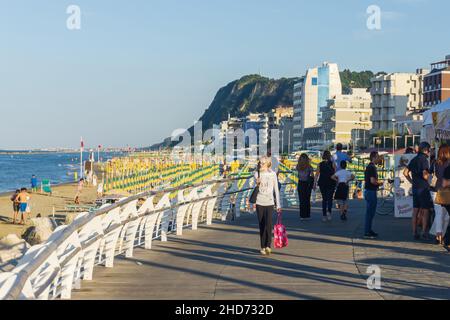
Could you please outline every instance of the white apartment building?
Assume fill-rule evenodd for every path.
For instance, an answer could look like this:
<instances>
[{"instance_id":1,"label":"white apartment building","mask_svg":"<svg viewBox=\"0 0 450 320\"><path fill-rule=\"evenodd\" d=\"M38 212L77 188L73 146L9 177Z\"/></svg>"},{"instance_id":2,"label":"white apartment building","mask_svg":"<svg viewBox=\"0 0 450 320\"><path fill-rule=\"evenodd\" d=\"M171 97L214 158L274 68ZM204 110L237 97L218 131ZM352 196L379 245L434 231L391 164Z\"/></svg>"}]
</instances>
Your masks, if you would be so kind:
<instances>
[{"instance_id":1,"label":"white apartment building","mask_svg":"<svg viewBox=\"0 0 450 320\"><path fill-rule=\"evenodd\" d=\"M376 133L379 131L385 131L392 130L394 125L394 121L399 122L413 126L417 120L415 115L423 108L423 78L429 72L421 69L414 73L392 73L375 77L371 80L372 84L371 92L372 100L372 133Z\"/></svg>"},{"instance_id":2,"label":"white apartment building","mask_svg":"<svg viewBox=\"0 0 450 320\"><path fill-rule=\"evenodd\" d=\"M302 110L302 101L303 83L305 79L303 76L300 81L294 85L294 90L293 94L294 94L293 102L294 106L293 129L293 142L292 142L294 150L298 150L301 145L301 141L303 134Z\"/></svg>"},{"instance_id":3,"label":"white apartment building","mask_svg":"<svg viewBox=\"0 0 450 320\"><path fill-rule=\"evenodd\" d=\"M320 67L309 69L301 81L294 86L294 141L293 146L294 150L298 150L304 146L305 142L303 136L304 130L307 128L315 127L321 123L321 109L327 106L327 101L331 98L342 93L342 87L338 65L333 63L324 62Z\"/></svg>"},{"instance_id":4,"label":"white apartment building","mask_svg":"<svg viewBox=\"0 0 450 320\"><path fill-rule=\"evenodd\" d=\"M351 143L359 143L352 140L352 130L360 130L357 132L364 132L368 131L372 128L372 124L370 118L372 114L371 103L371 95L366 88L353 88L351 94L347 95L340 94L328 100L328 103L326 107L322 109L323 118L322 129L322 133L325 145L333 145L340 143L347 145ZM367 134L366 140L369 139L369 134Z\"/></svg>"}]
</instances>

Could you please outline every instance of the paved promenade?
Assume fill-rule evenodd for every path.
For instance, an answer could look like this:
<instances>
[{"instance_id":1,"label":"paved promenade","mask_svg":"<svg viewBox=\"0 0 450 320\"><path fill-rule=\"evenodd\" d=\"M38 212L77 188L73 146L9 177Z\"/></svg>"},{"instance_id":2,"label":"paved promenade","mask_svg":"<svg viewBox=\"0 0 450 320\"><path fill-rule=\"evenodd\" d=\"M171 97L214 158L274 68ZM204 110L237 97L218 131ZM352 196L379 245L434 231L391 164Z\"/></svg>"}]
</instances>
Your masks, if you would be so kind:
<instances>
[{"instance_id":1,"label":"paved promenade","mask_svg":"<svg viewBox=\"0 0 450 320\"><path fill-rule=\"evenodd\" d=\"M300 222L296 208L284 212L284 223L288 228L290 244L288 248L275 251L271 257L260 257L258 250L259 243L256 218L252 215L244 216L234 222L216 223L209 227L204 226L197 231L186 230L182 237L171 236L168 243L157 242L152 251L137 249L133 259L116 258L114 269L97 267L94 272L94 280L90 282L83 281L82 289L74 292L74 299L285 299L409 299L413 298L450 299L450 254L440 247L425 243L416 243L410 240L409 220L396 220L392 217L376 217L375 229L382 237L377 241L361 239L364 207L364 202L352 202L349 222L342 223L336 214L332 223L322 223L319 207L315 206L312 221ZM382 291L367 290L366 275L367 266L373 264L380 266L382 271Z\"/></svg>"}]
</instances>

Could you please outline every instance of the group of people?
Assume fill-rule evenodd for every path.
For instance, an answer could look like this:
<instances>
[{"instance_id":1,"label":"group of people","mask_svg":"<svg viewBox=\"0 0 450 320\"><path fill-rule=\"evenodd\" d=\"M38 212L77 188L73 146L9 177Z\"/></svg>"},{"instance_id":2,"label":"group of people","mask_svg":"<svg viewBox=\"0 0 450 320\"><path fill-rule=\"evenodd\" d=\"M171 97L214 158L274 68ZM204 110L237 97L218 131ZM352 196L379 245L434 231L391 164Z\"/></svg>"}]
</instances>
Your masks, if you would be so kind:
<instances>
[{"instance_id":1,"label":"group of people","mask_svg":"<svg viewBox=\"0 0 450 320\"><path fill-rule=\"evenodd\" d=\"M432 222L436 225L435 232L436 239L439 244L448 246L450 242L448 224L450 209L450 146L446 144L441 145L436 156L431 147L427 142L422 142L419 147L417 156L413 158L403 172L404 176L412 185L413 207L412 231L414 240L422 239L427 240L431 240L430 231ZM434 219L431 219L431 213L434 213ZM421 226L421 232L418 231Z\"/></svg>"},{"instance_id":2,"label":"group of people","mask_svg":"<svg viewBox=\"0 0 450 320\"><path fill-rule=\"evenodd\" d=\"M307 154L302 154L299 159L297 166L298 174L298 189L300 204L300 217L302 221L311 219L311 196L312 192L319 188L323 196L323 221L327 222L332 220L332 207L333 199L337 200L343 222L347 220L348 208L349 183L356 178L351 172L347 170L347 163L352 161L350 157L344 152L342 144L338 144L336 153L333 158L330 151L324 151L323 158L315 174L310 159ZM273 216L274 208L280 215L281 211L280 188L280 183L278 179L278 171L279 161L270 154L260 159L255 177L258 190L256 201L256 210L259 224L261 251L261 255L270 255L272 238Z\"/></svg>"},{"instance_id":3,"label":"group of people","mask_svg":"<svg viewBox=\"0 0 450 320\"><path fill-rule=\"evenodd\" d=\"M29 200L32 198L28 192L27 188L22 188L15 191L10 198L13 204L13 224L16 224L20 214L20 219L19 224L24 225L28 218L27 215L31 214L31 210L29 204Z\"/></svg>"},{"instance_id":4,"label":"group of people","mask_svg":"<svg viewBox=\"0 0 450 320\"><path fill-rule=\"evenodd\" d=\"M16 224L19 216L20 218L19 224L25 225L25 223L31 215L31 207L29 203L31 196L29 190L24 187L23 188L15 190L15 192L11 195L10 200L12 201L13 213L13 224ZM30 182L31 188L31 192L34 193L38 192L38 182L37 178L35 174L31 176Z\"/></svg>"},{"instance_id":5,"label":"group of people","mask_svg":"<svg viewBox=\"0 0 450 320\"><path fill-rule=\"evenodd\" d=\"M332 221L332 212L333 200L336 200L340 211L340 217L342 221L347 221L348 215L348 209L349 183L355 179L355 175L350 172L347 168L347 164L352 162L352 158L343 152L343 144L336 145L336 152L334 156L328 150L323 152L322 160L315 173L311 164L311 160L307 154L301 154L296 168L298 173L298 190L300 206L300 220L305 221L311 219L311 197L313 192L316 193L318 188L322 196L322 222L328 222Z\"/></svg>"}]
</instances>

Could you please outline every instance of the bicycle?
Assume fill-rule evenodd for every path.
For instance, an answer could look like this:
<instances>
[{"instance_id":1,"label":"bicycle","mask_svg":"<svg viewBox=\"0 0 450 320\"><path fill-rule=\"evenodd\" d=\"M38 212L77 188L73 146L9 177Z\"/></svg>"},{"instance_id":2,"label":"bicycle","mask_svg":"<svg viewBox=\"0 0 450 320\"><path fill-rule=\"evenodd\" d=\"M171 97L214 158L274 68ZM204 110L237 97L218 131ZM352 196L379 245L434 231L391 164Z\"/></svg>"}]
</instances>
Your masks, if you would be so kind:
<instances>
[{"instance_id":1,"label":"bicycle","mask_svg":"<svg viewBox=\"0 0 450 320\"><path fill-rule=\"evenodd\" d=\"M386 216L394 213L394 204L395 200L394 187L394 180L388 179L389 180L385 180L382 188L380 188L379 193L382 196L378 198L378 203L376 213L382 216Z\"/></svg>"}]
</instances>

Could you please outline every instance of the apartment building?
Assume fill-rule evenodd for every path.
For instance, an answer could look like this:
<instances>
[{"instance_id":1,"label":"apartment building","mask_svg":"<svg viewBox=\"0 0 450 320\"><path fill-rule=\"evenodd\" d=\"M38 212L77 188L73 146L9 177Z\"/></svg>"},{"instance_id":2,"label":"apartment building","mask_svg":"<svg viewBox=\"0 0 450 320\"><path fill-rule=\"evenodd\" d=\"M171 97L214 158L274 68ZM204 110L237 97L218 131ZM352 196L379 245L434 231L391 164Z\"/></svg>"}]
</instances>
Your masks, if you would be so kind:
<instances>
[{"instance_id":1,"label":"apartment building","mask_svg":"<svg viewBox=\"0 0 450 320\"><path fill-rule=\"evenodd\" d=\"M375 77L371 80L372 86L370 91L372 98L372 133L376 133L379 131L385 131L392 130L394 126L393 120L414 121L412 115L422 111L423 109L423 92L422 88L424 76L429 72L420 68L416 73L393 73L380 75Z\"/></svg>"},{"instance_id":2,"label":"apartment building","mask_svg":"<svg viewBox=\"0 0 450 320\"><path fill-rule=\"evenodd\" d=\"M321 132L325 145L335 145L338 143L348 145L352 143L352 130L360 130L356 132L364 132L372 129L372 124L370 119L372 114L371 103L371 95L366 88L353 88L351 94L346 95L340 94L327 101L327 106L322 109L322 128Z\"/></svg>"},{"instance_id":3,"label":"apartment building","mask_svg":"<svg viewBox=\"0 0 450 320\"><path fill-rule=\"evenodd\" d=\"M327 106L327 101L332 97L342 93L342 87L338 65L333 63L324 62L322 66L309 69L306 74L298 83L294 85L294 142L293 144L294 150L298 150L307 144L304 135L304 130L307 128L317 127L321 122L322 116L321 109Z\"/></svg>"},{"instance_id":4,"label":"apartment building","mask_svg":"<svg viewBox=\"0 0 450 320\"><path fill-rule=\"evenodd\" d=\"M431 64L431 72L424 77L424 81L423 86L424 88L423 93L424 107L428 109L440 103L445 101L450 98L450 55L447 55L445 59L442 61Z\"/></svg>"}]
</instances>

